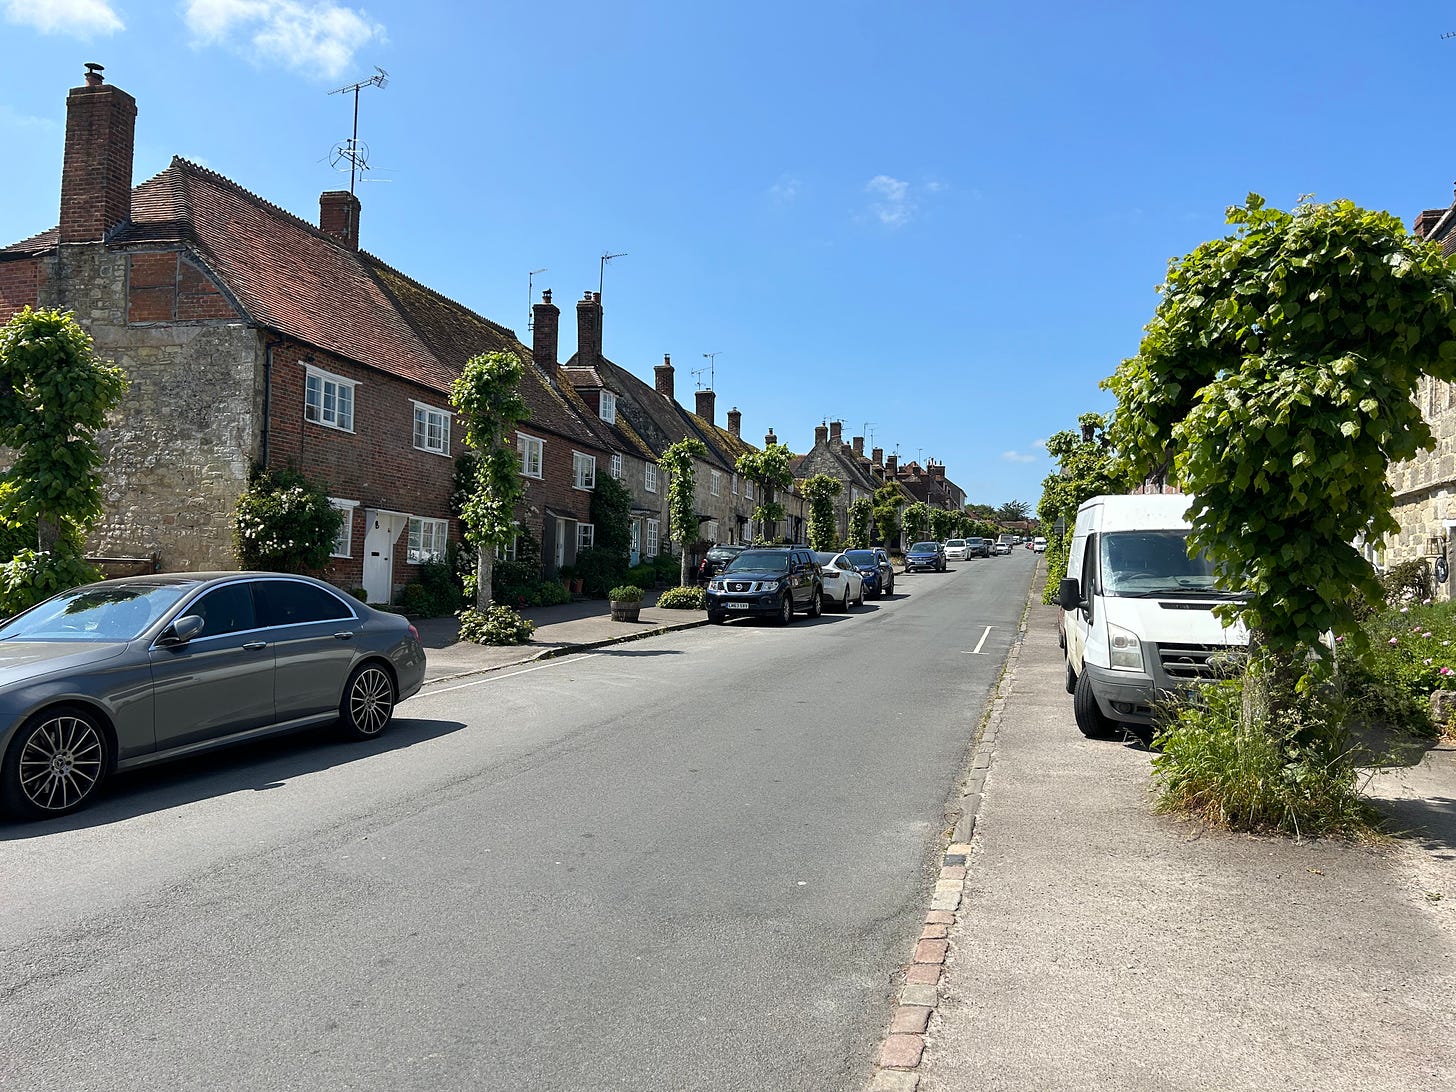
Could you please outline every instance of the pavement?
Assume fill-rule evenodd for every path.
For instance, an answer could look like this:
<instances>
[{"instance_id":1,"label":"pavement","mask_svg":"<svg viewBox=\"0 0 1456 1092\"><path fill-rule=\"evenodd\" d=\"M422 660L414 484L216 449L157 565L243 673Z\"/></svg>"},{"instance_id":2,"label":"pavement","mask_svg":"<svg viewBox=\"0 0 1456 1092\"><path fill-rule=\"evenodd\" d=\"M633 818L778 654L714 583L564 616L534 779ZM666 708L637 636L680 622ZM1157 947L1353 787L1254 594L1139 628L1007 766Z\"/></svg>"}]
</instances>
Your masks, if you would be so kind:
<instances>
[{"instance_id":1,"label":"pavement","mask_svg":"<svg viewBox=\"0 0 1456 1092\"><path fill-rule=\"evenodd\" d=\"M1039 604L1039 565L1021 632L976 739L923 928L894 987L897 1004L882 1041L869 1092L1120 1090L1267 1092L1449 1092L1456 1084L1456 746L1417 747L1393 767L1370 772L1366 793L1392 817L1393 837L1374 845L1239 836L1155 812L1149 790L1152 754L1138 740L1086 740L1075 729L1056 633L1055 609ZM702 612L659 609L651 592L636 623L613 622L605 600L523 610L538 626L529 645L498 648L459 642L453 618L416 623L426 646L431 682L706 623Z\"/></svg>"}]
</instances>

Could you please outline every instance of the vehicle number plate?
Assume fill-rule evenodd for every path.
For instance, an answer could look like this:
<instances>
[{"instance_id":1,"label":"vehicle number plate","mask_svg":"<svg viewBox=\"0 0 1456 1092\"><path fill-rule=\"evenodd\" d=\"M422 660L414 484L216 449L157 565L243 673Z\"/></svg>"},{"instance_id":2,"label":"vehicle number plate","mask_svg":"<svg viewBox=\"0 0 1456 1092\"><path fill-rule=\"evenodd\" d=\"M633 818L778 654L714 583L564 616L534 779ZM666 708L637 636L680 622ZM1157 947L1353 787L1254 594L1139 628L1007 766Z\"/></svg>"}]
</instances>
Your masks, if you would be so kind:
<instances>
[{"instance_id":1,"label":"vehicle number plate","mask_svg":"<svg viewBox=\"0 0 1456 1092\"><path fill-rule=\"evenodd\" d=\"M730 602L724 605L728 610L745 610L749 609L749 604L744 602Z\"/></svg>"}]
</instances>

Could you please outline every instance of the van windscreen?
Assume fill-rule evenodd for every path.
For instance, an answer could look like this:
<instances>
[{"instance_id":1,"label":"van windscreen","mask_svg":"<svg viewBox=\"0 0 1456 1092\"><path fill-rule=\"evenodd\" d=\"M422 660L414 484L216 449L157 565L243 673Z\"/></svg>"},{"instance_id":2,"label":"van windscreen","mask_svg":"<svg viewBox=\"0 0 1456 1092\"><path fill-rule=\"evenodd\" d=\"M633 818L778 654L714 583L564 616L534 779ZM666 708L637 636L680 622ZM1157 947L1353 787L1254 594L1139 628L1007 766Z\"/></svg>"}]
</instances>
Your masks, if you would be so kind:
<instances>
[{"instance_id":1,"label":"van windscreen","mask_svg":"<svg viewBox=\"0 0 1456 1092\"><path fill-rule=\"evenodd\" d=\"M1109 532L1101 536L1099 550L1103 594L1126 597L1216 592L1213 564L1206 554L1188 556L1187 530Z\"/></svg>"}]
</instances>

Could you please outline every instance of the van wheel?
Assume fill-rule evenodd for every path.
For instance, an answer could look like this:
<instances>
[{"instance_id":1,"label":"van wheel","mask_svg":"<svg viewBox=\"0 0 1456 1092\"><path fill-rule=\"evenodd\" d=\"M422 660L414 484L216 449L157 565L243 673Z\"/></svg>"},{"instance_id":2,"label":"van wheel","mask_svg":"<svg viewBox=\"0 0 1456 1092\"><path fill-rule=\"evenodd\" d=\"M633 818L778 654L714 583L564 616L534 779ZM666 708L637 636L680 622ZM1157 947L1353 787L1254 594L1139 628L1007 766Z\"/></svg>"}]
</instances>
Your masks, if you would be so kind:
<instances>
[{"instance_id":1,"label":"van wheel","mask_svg":"<svg viewBox=\"0 0 1456 1092\"><path fill-rule=\"evenodd\" d=\"M1075 694L1078 678L1071 665L1069 658L1065 664L1065 689L1068 694Z\"/></svg>"},{"instance_id":2,"label":"van wheel","mask_svg":"<svg viewBox=\"0 0 1456 1092\"><path fill-rule=\"evenodd\" d=\"M1103 715L1098 705L1088 676L1085 672L1076 678L1073 693L1073 705L1075 721L1079 730L1086 738L1101 738L1111 735L1116 727L1115 723Z\"/></svg>"}]
</instances>

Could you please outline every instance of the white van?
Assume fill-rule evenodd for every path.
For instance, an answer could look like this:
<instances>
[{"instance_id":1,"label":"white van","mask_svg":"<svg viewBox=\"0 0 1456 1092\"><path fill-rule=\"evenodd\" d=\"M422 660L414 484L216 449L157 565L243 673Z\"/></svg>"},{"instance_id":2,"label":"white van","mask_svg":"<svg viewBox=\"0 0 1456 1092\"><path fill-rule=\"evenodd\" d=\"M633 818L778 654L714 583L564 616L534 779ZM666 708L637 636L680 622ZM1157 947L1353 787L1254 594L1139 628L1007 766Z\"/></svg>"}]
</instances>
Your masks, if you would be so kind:
<instances>
[{"instance_id":1,"label":"white van","mask_svg":"<svg viewBox=\"0 0 1456 1092\"><path fill-rule=\"evenodd\" d=\"M1214 673L1209 661L1219 653L1247 646L1247 631L1240 623L1227 628L1211 611L1236 597L1215 587L1211 562L1204 555L1189 557L1186 540L1191 527L1185 516L1193 501L1187 494L1097 496L1083 503L1078 510L1068 560L1068 574L1059 587L1058 601L1063 613L1067 692L1072 693L1076 725L1087 737L1105 734L1116 724L1148 725L1153 721L1152 704L1159 693L1177 693Z\"/></svg>"}]
</instances>

